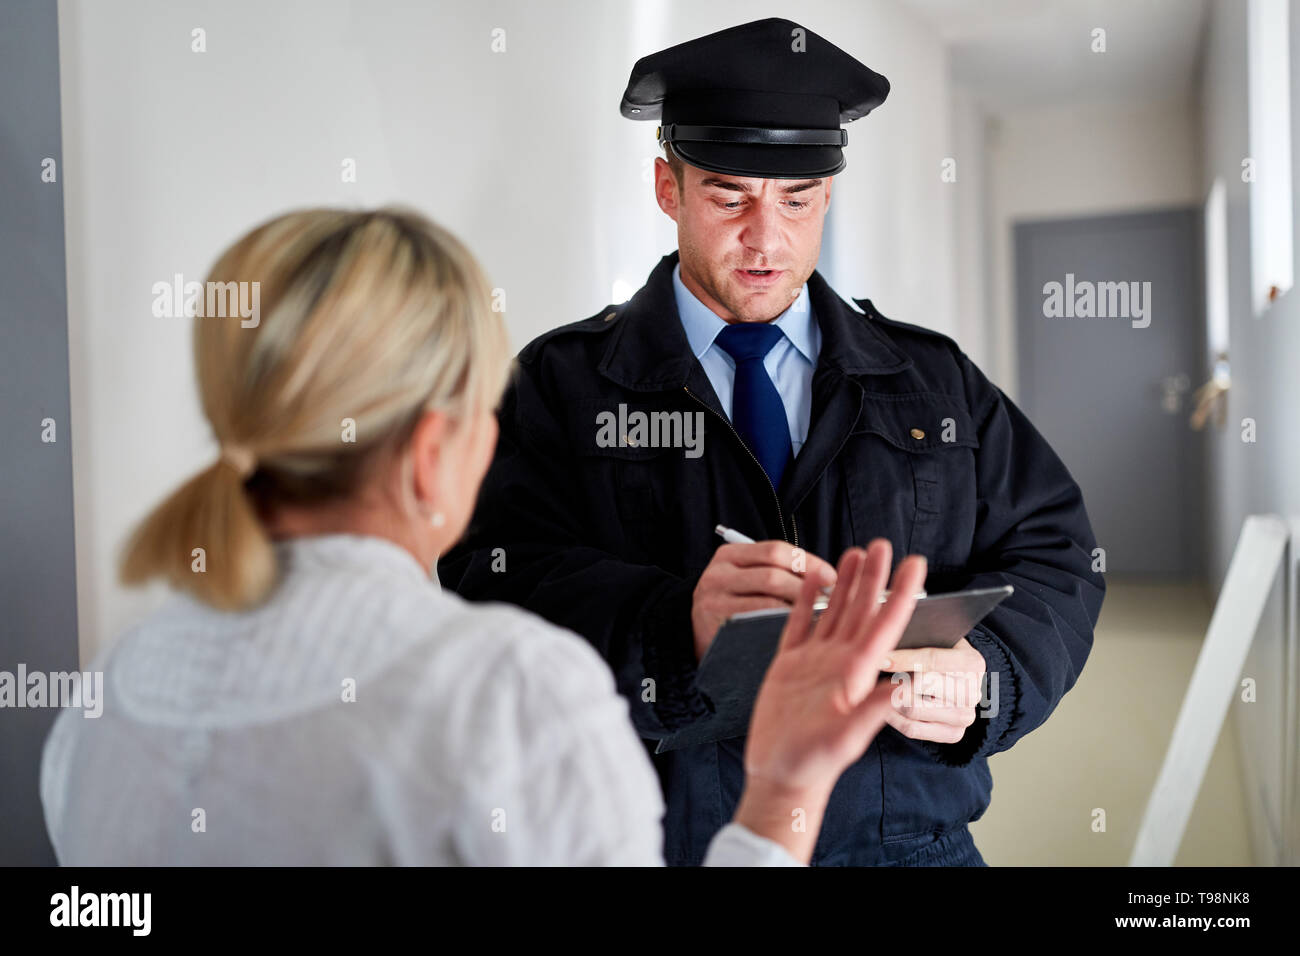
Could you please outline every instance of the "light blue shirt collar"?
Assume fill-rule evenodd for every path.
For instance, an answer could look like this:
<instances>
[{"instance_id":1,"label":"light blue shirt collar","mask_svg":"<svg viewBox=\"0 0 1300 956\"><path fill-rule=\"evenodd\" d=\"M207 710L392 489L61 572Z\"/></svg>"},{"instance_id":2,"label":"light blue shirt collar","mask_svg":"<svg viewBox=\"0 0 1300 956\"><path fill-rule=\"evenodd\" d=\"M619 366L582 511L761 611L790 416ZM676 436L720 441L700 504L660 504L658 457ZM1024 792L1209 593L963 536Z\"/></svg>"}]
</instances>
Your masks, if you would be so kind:
<instances>
[{"instance_id":1,"label":"light blue shirt collar","mask_svg":"<svg viewBox=\"0 0 1300 956\"><path fill-rule=\"evenodd\" d=\"M680 277L680 263L672 273L677 308L689 345L697 359L701 359L713 343L718 333L728 325L686 287ZM806 282L802 287L799 295L788 309L772 321L799 352L815 367L818 349L813 337L814 323Z\"/></svg>"}]
</instances>

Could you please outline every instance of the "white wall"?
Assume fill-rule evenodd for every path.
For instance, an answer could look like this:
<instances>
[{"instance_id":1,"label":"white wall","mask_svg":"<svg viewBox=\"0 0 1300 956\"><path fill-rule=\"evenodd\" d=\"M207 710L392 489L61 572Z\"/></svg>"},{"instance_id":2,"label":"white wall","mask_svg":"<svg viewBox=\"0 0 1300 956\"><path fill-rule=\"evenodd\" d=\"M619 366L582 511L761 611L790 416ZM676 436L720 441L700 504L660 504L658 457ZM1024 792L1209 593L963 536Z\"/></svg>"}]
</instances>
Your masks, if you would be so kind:
<instances>
[{"instance_id":1,"label":"white wall","mask_svg":"<svg viewBox=\"0 0 1300 956\"><path fill-rule=\"evenodd\" d=\"M990 117L973 95L959 86L953 90L952 113L952 132L957 181L949 187L954 191L954 257L956 296L953 334L971 359L1000 385L1000 372L996 366L997 334L990 320L991 304L990 200L987 137Z\"/></svg>"},{"instance_id":2,"label":"white wall","mask_svg":"<svg viewBox=\"0 0 1300 956\"><path fill-rule=\"evenodd\" d=\"M310 3L82 2L59 3L79 609L83 659L159 601L159 592L127 592L115 585L116 559L129 528L165 493L208 462L215 451L192 386L189 322L151 316L151 286L178 273L201 280L219 251L253 224L288 208L311 204L371 205L393 201L414 205L463 236L507 295L509 323L516 348L547 328L593 314L609 301L615 278L639 286L659 256L675 248L675 232L654 204L645 169L656 152L652 124L624 121L616 108L634 59L674 42L763 16L790 14L775 3L577 2ZM895 90L881 109L850 129L849 167L836 184L835 274L842 292L871 298L891 318L954 330L953 191L938 180L938 161L952 152L945 51L914 16L886 0L848 4L825 0L800 7L801 21L889 77ZM191 53L191 29L206 29L207 53ZM357 160L358 183L340 182L343 159ZM506 53L490 52L491 30L506 29Z\"/></svg>"},{"instance_id":3,"label":"white wall","mask_svg":"<svg viewBox=\"0 0 1300 956\"><path fill-rule=\"evenodd\" d=\"M1211 502L1214 534L1209 578L1215 587L1221 582L1244 516L1251 513L1270 512L1300 517L1300 378L1295 374L1300 356L1300 301L1294 288L1256 318L1252 304L1250 186L1241 179L1241 162L1249 153L1246 5L1212 5L1201 88L1205 163L1201 186L1206 195L1216 177L1223 179L1227 197L1229 349L1232 373L1225 429L1214 431L1209 464L1215 489ZM1275 117L1272 122L1290 124L1293 137L1300 128L1300 16L1291 16L1292 117ZM1241 421L1247 417L1256 419L1258 440L1252 445L1241 441ZM1293 149L1293 183L1300 183L1300 151Z\"/></svg>"},{"instance_id":4,"label":"white wall","mask_svg":"<svg viewBox=\"0 0 1300 956\"><path fill-rule=\"evenodd\" d=\"M1252 298L1250 185L1241 180L1241 163L1249 151L1246 5L1212 4L1204 52L1200 107L1204 126L1202 188L1207 194L1216 176L1223 180L1227 197L1229 352L1232 375L1224 428L1210 430L1208 449L1210 547L1208 577L1215 591L1220 587L1243 521L1250 513L1271 513L1300 519L1300 375L1300 296L1293 287L1256 318ZM1234 702L1232 716L1240 735L1244 786L1250 802L1257 863L1277 863L1281 827L1290 826L1293 853L1299 806L1284 807L1284 753L1288 748L1286 702L1297 694L1297 661L1286 655L1283 606L1288 594L1277 580L1243 672L1258 681L1258 703ZM1291 16L1291 130L1300 130L1300 17ZM1255 420L1256 442L1242 441L1242 421L1247 417ZM1293 185L1300 185L1300 152L1292 149ZM1292 800L1300 790L1300 779L1290 781ZM1285 124L1289 118L1278 116L1267 121ZM1291 742L1300 728L1290 727Z\"/></svg>"},{"instance_id":5,"label":"white wall","mask_svg":"<svg viewBox=\"0 0 1300 956\"><path fill-rule=\"evenodd\" d=\"M869 299L888 318L929 327L951 335L958 333L955 252L955 212L960 189L974 189L974 182L944 183L939 176L942 159L956 155L947 52L926 23L891 2L830 2L803 6L805 22L862 59L891 81L891 94L882 106L862 120L849 125L848 167L835 183L834 257L828 265L841 295Z\"/></svg>"},{"instance_id":6,"label":"white wall","mask_svg":"<svg viewBox=\"0 0 1300 956\"><path fill-rule=\"evenodd\" d=\"M1013 225L1018 221L1136 211L1179 205L1197 205L1203 198L1199 177L1199 127L1192 97L1183 101L1115 106L1083 106L1002 113L991 123L988 140L990 230L991 332L996 342L990 362L992 376L1013 398L1017 395Z\"/></svg>"}]
</instances>

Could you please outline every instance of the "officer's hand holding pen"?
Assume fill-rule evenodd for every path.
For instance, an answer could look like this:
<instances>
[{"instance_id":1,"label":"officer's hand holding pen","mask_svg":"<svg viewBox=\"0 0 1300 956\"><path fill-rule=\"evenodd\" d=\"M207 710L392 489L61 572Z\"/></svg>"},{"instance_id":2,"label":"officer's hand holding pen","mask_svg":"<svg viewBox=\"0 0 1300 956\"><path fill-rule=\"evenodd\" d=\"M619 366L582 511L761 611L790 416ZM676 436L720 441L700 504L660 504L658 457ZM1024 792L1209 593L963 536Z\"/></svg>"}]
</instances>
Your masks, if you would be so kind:
<instances>
[{"instance_id":1,"label":"officer's hand holding pen","mask_svg":"<svg viewBox=\"0 0 1300 956\"><path fill-rule=\"evenodd\" d=\"M721 625L727 618L742 612L770 608L790 608L797 599L805 576L826 573L833 582L836 572L828 563L815 555L804 552L783 541L737 541L723 544L715 552L696 585L692 597L691 616L697 660L702 658Z\"/></svg>"},{"instance_id":2,"label":"officer's hand holding pen","mask_svg":"<svg viewBox=\"0 0 1300 956\"><path fill-rule=\"evenodd\" d=\"M753 539L742 533L720 524L715 527L715 533L727 543L755 543ZM814 611L822 611L826 609L827 605L825 598L828 598L832 589L829 585L820 589L821 598L814 605ZM879 596L879 601L882 603L886 601L890 593L889 589L884 589ZM922 590L918 592L917 597L921 598L926 596L926 592Z\"/></svg>"}]
</instances>

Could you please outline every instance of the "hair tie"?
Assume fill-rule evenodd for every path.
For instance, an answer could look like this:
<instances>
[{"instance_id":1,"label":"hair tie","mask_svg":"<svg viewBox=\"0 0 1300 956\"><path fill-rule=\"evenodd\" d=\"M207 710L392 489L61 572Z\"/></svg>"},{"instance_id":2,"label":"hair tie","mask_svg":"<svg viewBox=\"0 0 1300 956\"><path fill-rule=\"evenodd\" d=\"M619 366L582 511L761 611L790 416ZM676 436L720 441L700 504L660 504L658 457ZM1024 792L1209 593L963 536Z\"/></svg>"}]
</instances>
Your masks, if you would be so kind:
<instances>
[{"instance_id":1,"label":"hair tie","mask_svg":"<svg viewBox=\"0 0 1300 956\"><path fill-rule=\"evenodd\" d=\"M221 449L220 460L230 465L242 479L253 473L256 467L256 457L248 448L238 445L223 445Z\"/></svg>"}]
</instances>

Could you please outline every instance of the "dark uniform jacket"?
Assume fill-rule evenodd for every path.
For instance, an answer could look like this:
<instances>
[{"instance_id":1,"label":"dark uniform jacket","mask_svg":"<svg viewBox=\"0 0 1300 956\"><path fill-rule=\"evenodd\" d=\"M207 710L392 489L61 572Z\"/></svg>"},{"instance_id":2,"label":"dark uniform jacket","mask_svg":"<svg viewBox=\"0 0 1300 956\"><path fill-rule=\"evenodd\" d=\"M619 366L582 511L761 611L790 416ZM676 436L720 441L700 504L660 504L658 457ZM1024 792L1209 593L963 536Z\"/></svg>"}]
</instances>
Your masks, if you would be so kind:
<instances>
[{"instance_id":1,"label":"dark uniform jacket","mask_svg":"<svg viewBox=\"0 0 1300 956\"><path fill-rule=\"evenodd\" d=\"M813 380L810 434L776 490L724 415L703 369L690 350L675 305L671 275L678 256L664 258L629 302L544 334L523 349L500 410L500 439L465 540L438 563L442 583L471 600L500 600L519 605L588 639L608 662L646 746L706 711L693 685L692 592L720 542L712 528L721 523L758 539L783 539L836 564L844 549L884 536L892 545L895 565L911 552L928 558L927 592L1013 584L1015 591L966 637L987 661L990 700L960 743L917 742L887 726L833 790L812 863L874 865L900 862L982 815L991 797L988 758L1042 723L1077 679L1090 648L1106 585L1093 566L1094 540L1079 489L1058 457L1017 407L945 335L883 318L866 299L852 309L814 272L807 285L823 341ZM652 755L666 799L665 856L669 864L699 864L711 838L733 815L743 784L743 738ZM704 413L703 453L602 438L598 415L632 411Z\"/></svg>"}]
</instances>

